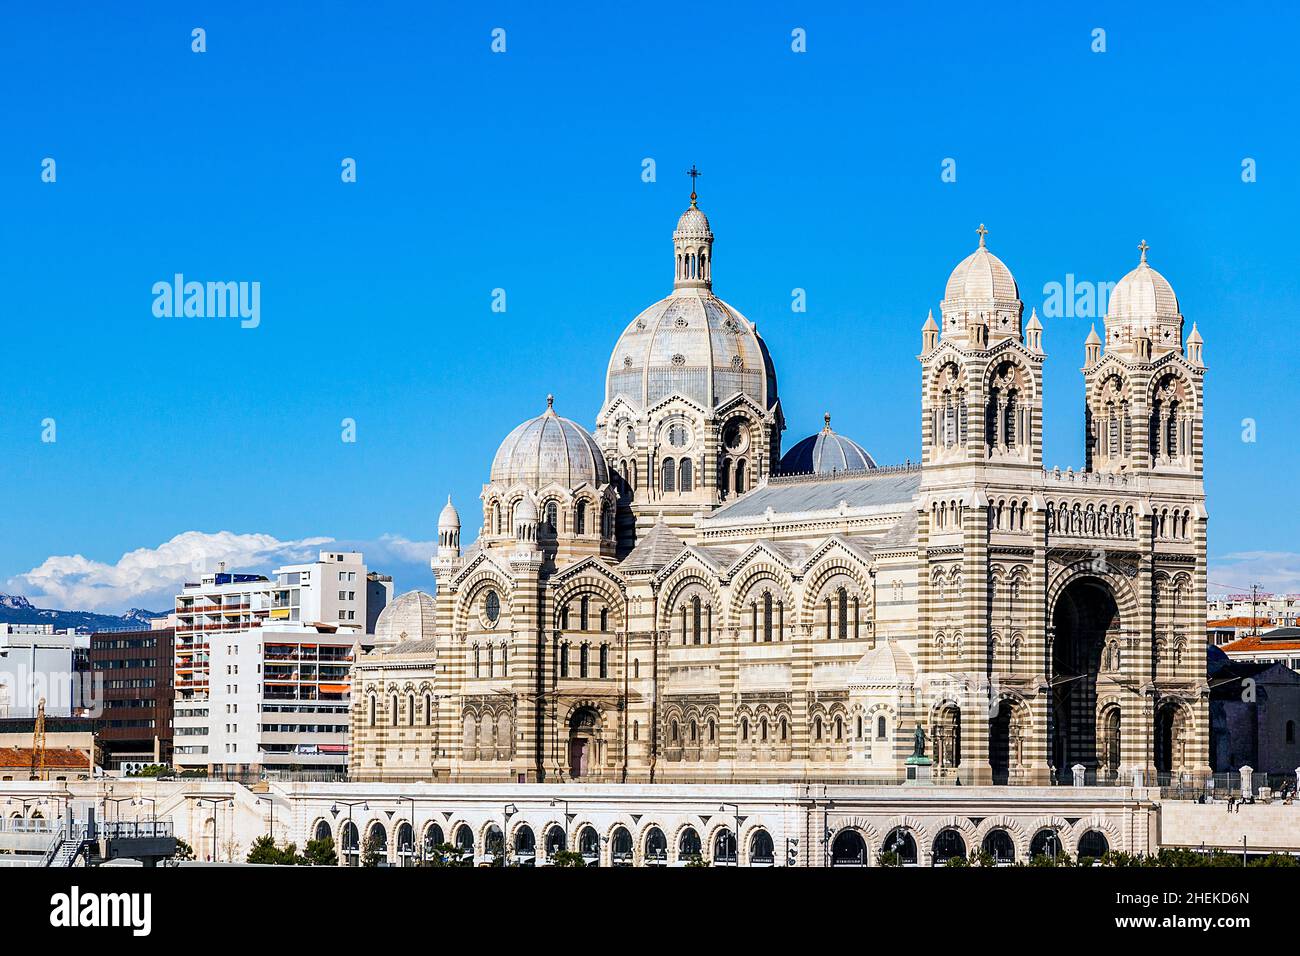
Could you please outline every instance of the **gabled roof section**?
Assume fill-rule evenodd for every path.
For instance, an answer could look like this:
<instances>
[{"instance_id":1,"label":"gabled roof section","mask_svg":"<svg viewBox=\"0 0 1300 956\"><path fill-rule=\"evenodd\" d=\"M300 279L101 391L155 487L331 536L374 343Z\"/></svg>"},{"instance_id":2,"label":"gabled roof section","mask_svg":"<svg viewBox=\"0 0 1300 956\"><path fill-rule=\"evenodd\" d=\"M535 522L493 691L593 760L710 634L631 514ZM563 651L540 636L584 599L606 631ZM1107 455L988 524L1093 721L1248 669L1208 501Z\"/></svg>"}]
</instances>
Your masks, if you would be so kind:
<instances>
[{"instance_id":1,"label":"gabled roof section","mask_svg":"<svg viewBox=\"0 0 1300 956\"><path fill-rule=\"evenodd\" d=\"M619 570L626 573L649 572L657 572L674 560L685 549L685 544L668 526L661 515L649 532L635 546L619 565Z\"/></svg>"},{"instance_id":2,"label":"gabled roof section","mask_svg":"<svg viewBox=\"0 0 1300 956\"><path fill-rule=\"evenodd\" d=\"M551 577L549 582L552 587L559 587L571 580L584 574L594 573L599 576L603 576L620 588L625 587L625 582L616 569L610 567L604 560L594 556L587 556L578 561Z\"/></svg>"}]
</instances>

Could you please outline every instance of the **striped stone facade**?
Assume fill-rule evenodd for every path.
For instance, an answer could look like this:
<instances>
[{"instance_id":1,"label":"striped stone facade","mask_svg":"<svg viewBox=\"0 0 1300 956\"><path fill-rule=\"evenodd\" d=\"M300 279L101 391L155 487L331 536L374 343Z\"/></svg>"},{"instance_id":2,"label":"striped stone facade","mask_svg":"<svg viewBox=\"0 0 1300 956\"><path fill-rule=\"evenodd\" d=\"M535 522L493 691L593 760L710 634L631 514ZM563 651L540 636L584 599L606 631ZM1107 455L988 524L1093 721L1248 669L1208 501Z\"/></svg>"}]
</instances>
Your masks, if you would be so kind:
<instances>
[{"instance_id":1,"label":"striped stone facade","mask_svg":"<svg viewBox=\"0 0 1300 956\"><path fill-rule=\"evenodd\" d=\"M1206 547L1201 435L1203 363L1195 329L1184 347L1172 289L1144 261L1116 287L1105 342L1089 337L1084 373L1088 442L1082 470L1045 469L1042 458L1043 328L1035 314L1025 324L1013 277L984 243L951 273L937 323L931 316L921 333L921 458L916 464L792 475L780 471L782 416L772 363L754 325L711 293L712 234L694 202L677 230L708 268L687 280L676 248L674 294L637 316L615 347L594 435L548 411L514 431L493 463L478 540L462 554L454 508L434 560L437 634L377 647L354 667L351 773L358 780L683 783L900 782L910 773L948 784L1026 786L1068 781L1079 764L1090 780L1131 780L1133 773L1208 774L1208 690L1198 622L1204 621Z\"/></svg>"}]
</instances>

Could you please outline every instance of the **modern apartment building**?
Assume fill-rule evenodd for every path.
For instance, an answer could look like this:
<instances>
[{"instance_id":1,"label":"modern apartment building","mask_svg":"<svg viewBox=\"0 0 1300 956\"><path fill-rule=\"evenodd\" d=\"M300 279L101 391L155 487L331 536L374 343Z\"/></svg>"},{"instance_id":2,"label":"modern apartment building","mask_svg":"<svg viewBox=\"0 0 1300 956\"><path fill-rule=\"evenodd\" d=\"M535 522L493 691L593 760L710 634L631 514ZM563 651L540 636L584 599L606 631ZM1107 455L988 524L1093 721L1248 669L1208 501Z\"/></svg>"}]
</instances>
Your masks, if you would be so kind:
<instances>
[{"instance_id":1,"label":"modern apartment building","mask_svg":"<svg viewBox=\"0 0 1300 956\"><path fill-rule=\"evenodd\" d=\"M175 696L173 765L182 769L205 769L212 773L243 774L271 770L342 770L347 762L350 668L371 616L378 613L391 591L391 582L368 573L360 553L323 551L316 562L280 567L270 576L227 572L224 568L186 585L176 599Z\"/></svg>"},{"instance_id":2,"label":"modern apartment building","mask_svg":"<svg viewBox=\"0 0 1300 956\"><path fill-rule=\"evenodd\" d=\"M98 632L91 635L89 653L91 669L100 684L101 710L95 723L102 764L106 769L117 770L141 764L171 763L173 706L174 632L172 627Z\"/></svg>"},{"instance_id":3,"label":"modern apartment building","mask_svg":"<svg viewBox=\"0 0 1300 956\"><path fill-rule=\"evenodd\" d=\"M35 717L41 698L45 701L46 717L85 716L93 707L93 688L86 679L89 669L89 635L79 634L70 629L58 630L53 625L0 623L0 719Z\"/></svg>"}]
</instances>

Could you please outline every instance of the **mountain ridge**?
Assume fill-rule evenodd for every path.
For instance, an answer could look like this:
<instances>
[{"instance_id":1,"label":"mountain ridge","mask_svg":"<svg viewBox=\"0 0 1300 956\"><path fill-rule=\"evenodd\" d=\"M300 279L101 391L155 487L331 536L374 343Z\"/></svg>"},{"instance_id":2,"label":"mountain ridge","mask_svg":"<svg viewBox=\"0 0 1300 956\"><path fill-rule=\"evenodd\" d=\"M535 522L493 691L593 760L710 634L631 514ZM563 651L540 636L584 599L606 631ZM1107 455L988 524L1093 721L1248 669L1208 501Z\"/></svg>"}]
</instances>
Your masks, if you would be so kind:
<instances>
[{"instance_id":1,"label":"mountain ridge","mask_svg":"<svg viewBox=\"0 0 1300 956\"><path fill-rule=\"evenodd\" d=\"M84 632L130 628L148 629L152 618L165 616L167 612L160 612L137 608L132 608L122 615L105 614L96 612L39 608L32 604L25 596L0 594L0 623L23 624L51 624L56 630L73 629Z\"/></svg>"}]
</instances>

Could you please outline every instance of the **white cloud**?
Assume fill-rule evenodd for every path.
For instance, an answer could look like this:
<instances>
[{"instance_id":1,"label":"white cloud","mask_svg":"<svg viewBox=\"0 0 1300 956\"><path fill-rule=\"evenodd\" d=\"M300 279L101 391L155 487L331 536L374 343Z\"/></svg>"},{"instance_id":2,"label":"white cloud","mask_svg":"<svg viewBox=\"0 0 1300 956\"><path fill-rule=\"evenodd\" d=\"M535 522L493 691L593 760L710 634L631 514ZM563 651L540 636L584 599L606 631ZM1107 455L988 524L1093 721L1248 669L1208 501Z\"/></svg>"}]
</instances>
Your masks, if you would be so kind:
<instances>
[{"instance_id":1,"label":"white cloud","mask_svg":"<svg viewBox=\"0 0 1300 956\"><path fill-rule=\"evenodd\" d=\"M1261 591L1275 593L1300 593L1300 553L1272 551L1233 552L1211 559L1209 563L1209 583L1208 592L1212 595L1228 592L1239 593L1248 593L1252 584L1260 585Z\"/></svg>"},{"instance_id":2,"label":"white cloud","mask_svg":"<svg viewBox=\"0 0 1300 956\"><path fill-rule=\"evenodd\" d=\"M170 609L181 584L215 568L223 560L229 569L252 572L268 570L275 565L315 559L315 550L333 540L325 536L283 542L268 534L238 534L226 531L214 533L187 531L154 548L141 548L126 553L114 564L89 559L79 554L52 556L36 567L9 580L6 586L10 592L23 594L37 606L71 610L122 611L135 606L158 611Z\"/></svg>"}]
</instances>

